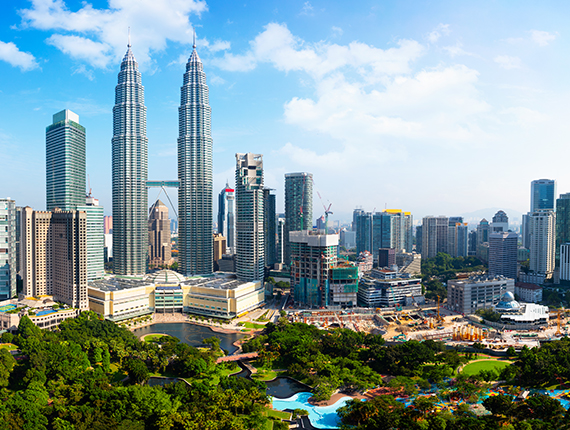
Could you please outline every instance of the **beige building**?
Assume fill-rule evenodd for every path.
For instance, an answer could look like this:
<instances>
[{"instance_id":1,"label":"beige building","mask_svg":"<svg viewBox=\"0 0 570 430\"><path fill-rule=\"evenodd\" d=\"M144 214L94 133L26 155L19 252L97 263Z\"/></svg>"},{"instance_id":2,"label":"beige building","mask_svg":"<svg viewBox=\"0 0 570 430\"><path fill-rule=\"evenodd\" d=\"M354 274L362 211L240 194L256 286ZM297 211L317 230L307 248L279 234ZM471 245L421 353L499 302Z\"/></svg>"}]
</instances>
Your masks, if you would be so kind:
<instances>
[{"instance_id":1,"label":"beige building","mask_svg":"<svg viewBox=\"0 0 570 430\"><path fill-rule=\"evenodd\" d=\"M46 295L53 295L55 300L65 303L75 308L83 310L88 308L87 291L86 213L82 211L61 211L56 208L53 212L35 211L29 207L22 209L20 254L23 262L21 269L23 284L23 294L27 297L38 297Z\"/></svg>"},{"instance_id":2,"label":"beige building","mask_svg":"<svg viewBox=\"0 0 570 430\"><path fill-rule=\"evenodd\" d=\"M117 321L152 313L186 312L211 317L230 319L256 308L265 303L264 288L261 281L251 282L243 282L236 279L235 275L220 273L210 276L201 276L186 278L178 273L168 270L162 270L140 278L110 278L92 282L89 286L89 297L90 309L111 320Z\"/></svg>"},{"instance_id":3,"label":"beige building","mask_svg":"<svg viewBox=\"0 0 570 430\"><path fill-rule=\"evenodd\" d=\"M43 297L39 299L34 298L21 300L13 299L6 301L0 303L0 333L6 331L16 333L21 319L26 314L34 324L43 329L52 329L58 326L64 320L77 317L81 311L76 308L62 308L50 297Z\"/></svg>"},{"instance_id":4,"label":"beige building","mask_svg":"<svg viewBox=\"0 0 570 430\"><path fill-rule=\"evenodd\" d=\"M149 237L149 267L154 268L172 264L171 245L170 222L168 214L168 208L158 199L149 210L149 219L148 223Z\"/></svg>"},{"instance_id":5,"label":"beige building","mask_svg":"<svg viewBox=\"0 0 570 430\"><path fill-rule=\"evenodd\" d=\"M226 254L226 243L227 243L226 239L222 234L218 233L213 233L213 260L215 264L219 260L221 260L223 255Z\"/></svg>"}]
</instances>

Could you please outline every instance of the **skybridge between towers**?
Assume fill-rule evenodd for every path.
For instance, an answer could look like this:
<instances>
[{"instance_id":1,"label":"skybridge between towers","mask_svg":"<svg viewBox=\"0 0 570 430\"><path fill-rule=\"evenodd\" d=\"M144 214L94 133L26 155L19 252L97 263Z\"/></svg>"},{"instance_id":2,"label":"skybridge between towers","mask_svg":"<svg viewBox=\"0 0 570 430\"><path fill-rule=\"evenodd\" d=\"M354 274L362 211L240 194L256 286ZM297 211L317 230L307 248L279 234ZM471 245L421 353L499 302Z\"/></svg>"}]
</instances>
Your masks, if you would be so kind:
<instances>
[{"instance_id":1,"label":"skybridge between towers","mask_svg":"<svg viewBox=\"0 0 570 430\"><path fill-rule=\"evenodd\" d=\"M176 216L178 218L177 212L165 188L180 188L180 180L151 180L146 182L147 189L152 188L161 188L161 193L163 190L167 197ZM160 192L159 195L160 197Z\"/></svg>"}]
</instances>

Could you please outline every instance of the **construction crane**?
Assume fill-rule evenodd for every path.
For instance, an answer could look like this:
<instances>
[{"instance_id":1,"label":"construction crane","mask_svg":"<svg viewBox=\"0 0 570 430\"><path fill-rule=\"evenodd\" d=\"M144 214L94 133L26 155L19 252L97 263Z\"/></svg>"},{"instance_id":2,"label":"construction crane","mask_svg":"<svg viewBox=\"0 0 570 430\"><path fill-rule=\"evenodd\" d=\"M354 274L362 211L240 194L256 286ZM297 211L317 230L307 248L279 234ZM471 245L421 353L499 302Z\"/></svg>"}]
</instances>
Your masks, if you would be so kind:
<instances>
[{"instance_id":1,"label":"construction crane","mask_svg":"<svg viewBox=\"0 0 570 430\"><path fill-rule=\"evenodd\" d=\"M438 294L437 299L438 297L437 310L437 319L436 317L437 322L442 322L444 320L442 316L441 318L440 311L440 297Z\"/></svg>"},{"instance_id":2,"label":"construction crane","mask_svg":"<svg viewBox=\"0 0 570 430\"><path fill-rule=\"evenodd\" d=\"M328 209L325 205L323 201L319 191L317 191L317 193L322 205L323 205L325 217L325 234L328 234L328 215L333 213L330 209L332 205L332 203L329 204Z\"/></svg>"}]
</instances>

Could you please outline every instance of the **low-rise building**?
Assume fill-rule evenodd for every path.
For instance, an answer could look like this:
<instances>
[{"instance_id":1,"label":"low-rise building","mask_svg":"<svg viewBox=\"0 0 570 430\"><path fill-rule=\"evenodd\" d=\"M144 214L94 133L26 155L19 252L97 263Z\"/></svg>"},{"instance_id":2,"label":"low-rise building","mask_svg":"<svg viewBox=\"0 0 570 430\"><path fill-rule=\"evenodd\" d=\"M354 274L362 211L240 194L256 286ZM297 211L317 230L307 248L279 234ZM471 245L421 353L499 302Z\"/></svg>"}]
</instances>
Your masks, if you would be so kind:
<instances>
[{"instance_id":1,"label":"low-rise building","mask_svg":"<svg viewBox=\"0 0 570 430\"><path fill-rule=\"evenodd\" d=\"M504 323L515 328L522 325L527 326L529 325L542 326L548 325L549 317L549 311L548 307L532 303L519 303L511 292L506 292L496 306L495 311L501 314L500 323Z\"/></svg>"},{"instance_id":2,"label":"low-rise building","mask_svg":"<svg viewBox=\"0 0 570 430\"><path fill-rule=\"evenodd\" d=\"M520 282L516 282L515 285L515 289L514 293L521 301L529 303L538 303L542 301L543 293L543 288L536 284Z\"/></svg>"},{"instance_id":3,"label":"low-rise building","mask_svg":"<svg viewBox=\"0 0 570 430\"><path fill-rule=\"evenodd\" d=\"M217 318L230 319L263 305L265 301L265 290L262 281L243 282L236 279L235 275L219 272L210 276L199 276L187 278L178 273L167 270L162 270L141 278L111 277L101 281L95 281L89 285L89 293L90 309L113 321L117 321L152 313L163 313L186 312Z\"/></svg>"},{"instance_id":4,"label":"low-rise building","mask_svg":"<svg viewBox=\"0 0 570 430\"><path fill-rule=\"evenodd\" d=\"M490 308L496 306L499 302L502 296L507 292L514 293L514 279L508 278L501 275L492 276L490 275L479 275L464 279L448 280L447 285L448 294L447 301L448 307L452 310L464 314L469 314L474 313L477 309Z\"/></svg>"},{"instance_id":5,"label":"low-rise building","mask_svg":"<svg viewBox=\"0 0 570 430\"><path fill-rule=\"evenodd\" d=\"M46 296L39 298L13 299L0 302L0 333L5 332L9 332L16 333L21 319L26 314L34 324L43 329L54 329L63 321L70 318L75 318L80 314L81 310L64 305L55 302L51 296Z\"/></svg>"},{"instance_id":6,"label":"low-rise building","mask_svg":"<svg viewBox=\"0 0 570 430\"><path fill-rule=\"evenodd\" d=\"M406 303L406 297L418 297L418 302L422 301L421 279L417 278L411 278L409 274L405 274L392 270L380 269L374 269L369 273L371 274L360 279L358 291L358 302L359 306L372 307L390 307Z\"/></svg>"}]
</instances>

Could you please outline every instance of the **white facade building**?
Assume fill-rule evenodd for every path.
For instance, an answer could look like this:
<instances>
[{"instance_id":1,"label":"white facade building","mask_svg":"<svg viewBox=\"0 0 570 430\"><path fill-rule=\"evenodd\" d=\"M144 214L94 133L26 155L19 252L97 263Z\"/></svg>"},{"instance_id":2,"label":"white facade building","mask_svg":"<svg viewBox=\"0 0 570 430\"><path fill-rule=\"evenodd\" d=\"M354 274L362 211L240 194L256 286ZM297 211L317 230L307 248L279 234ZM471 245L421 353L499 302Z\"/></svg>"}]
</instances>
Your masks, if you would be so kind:
<instances>
[{"instance_id":1,"label":"white facade building","mask_svg":"<svg viewBox=\"0 0 570 430\"><path fill-rule=\"evenodd\" d=\"M530 234L530 270L535 273L548 274L553 272L555 264L555 231L556 217L554 212L549 210L542 210L531 213L529 220Z\"/></svg>"},{"instance_id":2,"label":"white facade building","mask_svg":"<svg viewBox=\"0 0 570 430\"><path fill-rule=\"evenodd\" d=\"M78 206L77 210L86 212L86 244L87 266L87 282L91 281L95 279L101 278L105 275L104 268L104 250L105 246L104 223L104 210L103 206L99 206L99 201L92 197L87 197L85 206Z\"/></svg>"}]
</instances>

